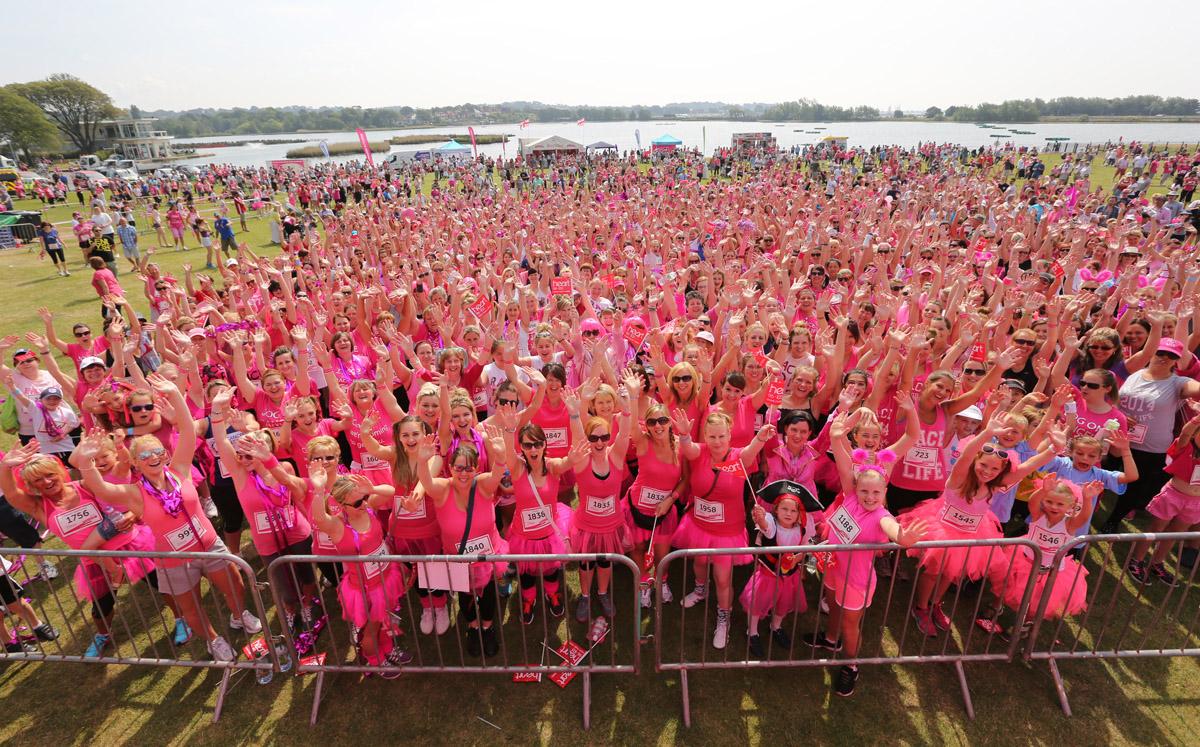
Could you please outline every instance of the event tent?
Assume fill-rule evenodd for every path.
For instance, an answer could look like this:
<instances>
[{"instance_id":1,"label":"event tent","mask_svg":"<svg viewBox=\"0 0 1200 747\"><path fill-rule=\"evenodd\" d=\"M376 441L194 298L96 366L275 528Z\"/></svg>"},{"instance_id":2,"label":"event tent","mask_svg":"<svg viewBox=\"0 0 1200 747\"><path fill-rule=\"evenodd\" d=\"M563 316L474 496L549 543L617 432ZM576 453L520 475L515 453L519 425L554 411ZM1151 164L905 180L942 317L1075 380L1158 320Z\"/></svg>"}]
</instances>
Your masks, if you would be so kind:
<instances>
[{"instance_id":1,"label":"event tent","mask_svg":"<svg viewBox=\"0 0 1200 747\"><path fill-rule=\"evenodd\" d=\"M669 134L664 134L652 140L652 151L672 151L682 144L681 140Z\"/></svg>"},{"instance_id":2,"label":"event tent","mask_svg":"<svg viewBox=\"0 0 1200 747\"><path fill-rule=\"evenodd\" d=\"M598 150L618 150L618 146L604 141L598 141L587 146L587 150L591 151Z\"/></svg>"},{"instance_id":3,"label":"event tent","mask_svg":"<svg viewBox=\"0 0 1200 747\"><path fill-rule=\"evenodd\" d=\"M581 144L560 136L555 135L544 138L523 138L519 140L519 149L522 156L541 155L576 154L584 152L585 147Z\"/></svg>"},{"instance_id":4,"label":"event tent","mask_svg":"<svg viewBox=\"0 0 1200 747\"><path fill-rule=\"evenodd\" d=\"M443 158L470 158L472 149L471 147L460 143L454 140L449 140L433 149L433 155Z\"/></svg>"}]
</instances>

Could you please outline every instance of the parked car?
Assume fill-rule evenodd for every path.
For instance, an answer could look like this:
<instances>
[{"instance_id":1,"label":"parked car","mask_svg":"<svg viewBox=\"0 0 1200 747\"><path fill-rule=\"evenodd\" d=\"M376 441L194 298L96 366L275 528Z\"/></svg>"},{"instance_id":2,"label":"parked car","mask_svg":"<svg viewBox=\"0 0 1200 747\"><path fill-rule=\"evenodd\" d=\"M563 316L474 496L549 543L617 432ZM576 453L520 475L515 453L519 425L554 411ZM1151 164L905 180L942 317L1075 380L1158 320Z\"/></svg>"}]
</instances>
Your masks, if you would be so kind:
<instances>
[{"instance_id":1,"label":"parked car","mask_svg":"<svg viewBox=\"0 0 1200 747\"><path fill-rule=\"evenodd\" d=\"M107 188L109 180L106 176L97 171L84 169L73 173L73 183L83 180L90 188Z\"/></svg>"}]
</instances>

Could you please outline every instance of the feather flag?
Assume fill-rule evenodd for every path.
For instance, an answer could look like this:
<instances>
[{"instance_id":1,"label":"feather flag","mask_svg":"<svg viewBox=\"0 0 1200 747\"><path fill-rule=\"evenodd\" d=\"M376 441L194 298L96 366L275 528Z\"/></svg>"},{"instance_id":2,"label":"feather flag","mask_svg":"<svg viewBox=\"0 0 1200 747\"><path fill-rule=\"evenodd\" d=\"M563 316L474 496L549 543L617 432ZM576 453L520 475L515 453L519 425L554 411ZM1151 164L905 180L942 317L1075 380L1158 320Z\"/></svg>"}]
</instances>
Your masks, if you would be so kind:
<instances>
[{"instance_id":1,"label":"feather flag","mask_svg":"<svg viewBox=\"0 0 1200 747\"><path fill-rule=\"evenodd\" d=\"M523 119L519 124L519 128L523 129L527 128L530 124L530 120L528 119Z\"/></svg>"},{"instance_id":2,"label":"feather flag","mask_svg":"<svg viewBox=\"0 0 1200 747\"><path fill-rule=\"evenodd\" d=\"M579 126L583 126L586 122L585 118L581 118L575 123Z\"/></svg>"}]
</instances>

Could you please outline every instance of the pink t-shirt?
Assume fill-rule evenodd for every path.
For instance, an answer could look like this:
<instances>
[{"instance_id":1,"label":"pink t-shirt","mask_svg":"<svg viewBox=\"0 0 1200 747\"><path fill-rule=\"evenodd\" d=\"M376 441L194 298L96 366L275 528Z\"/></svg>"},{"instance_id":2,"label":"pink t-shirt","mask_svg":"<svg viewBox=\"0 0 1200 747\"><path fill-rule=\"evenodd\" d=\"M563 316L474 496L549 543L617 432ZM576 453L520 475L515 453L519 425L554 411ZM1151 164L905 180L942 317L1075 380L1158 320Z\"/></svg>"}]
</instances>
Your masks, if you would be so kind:
<instances>
[{"instance_id":1,"label":"pink t-shirt","mask_svg":"<svg viewBox=\"0 0 1200 747\"><path fill-rule=\"evenodd\" d=\"M1128 433L1128 419L1118 407L1114 406L1106 413L1098 413L1089 409L1082 396L1081 392L1078 388L1074 388L1074 393L1076 409L1076 422L1072 437L1079 435L1084 435L1098 438L1104 427L1105 422L1111 419L1117 420L1120 425L1119 431Z\"/></svg>"},{"instance_id":2,"label":"pink t-shirt","mask_svg":"<svg viewBox=\"0 0 1200 747\"><path fill-rule=\"evenodd\" d=\"M91 280L91 284L99 296L103 297L109 295L123 295L123 290L113 273L107 269L95 270Z\"/></svg>"}]
</instances>

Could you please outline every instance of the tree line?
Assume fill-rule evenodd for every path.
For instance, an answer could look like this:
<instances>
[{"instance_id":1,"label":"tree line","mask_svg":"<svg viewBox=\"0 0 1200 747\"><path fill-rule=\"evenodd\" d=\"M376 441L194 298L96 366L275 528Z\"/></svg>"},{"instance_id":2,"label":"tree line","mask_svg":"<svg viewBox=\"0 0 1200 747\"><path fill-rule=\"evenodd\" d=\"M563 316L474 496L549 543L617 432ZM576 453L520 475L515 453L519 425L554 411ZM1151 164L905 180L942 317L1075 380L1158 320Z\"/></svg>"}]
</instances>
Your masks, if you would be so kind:
<instances>
[{"instance_id":1,"label":"tree line","mask_svg":"<svg viewBox=\"0 0 1200 747\"><path fill-rule=\"evenodd\" d=\"M934 106L926 110L925 117L929 119L963 122L1034 122L1044 117L1139 116L1192 116L1200 114L1200 98L1164 97L1152 95L1138 95L1118 98L1085 97L1063 97L1045 100L1039 98L1005 101L999 104L983 103L976 106L951 106L944 110Z\"/></svg>"}]
</instances>

